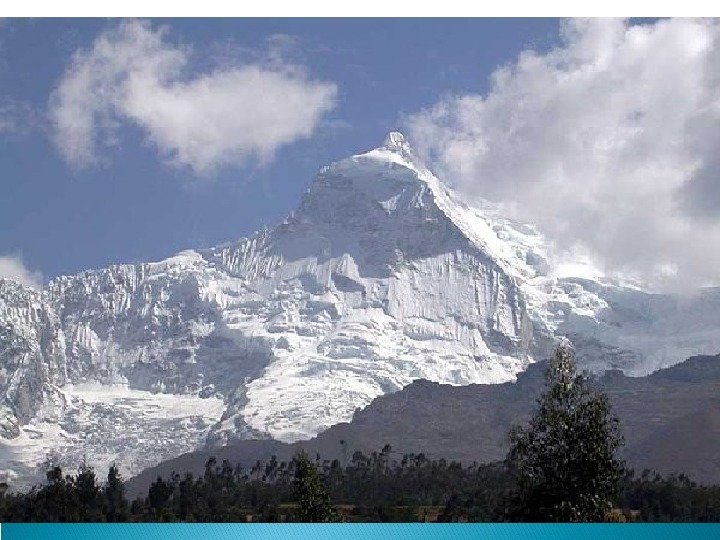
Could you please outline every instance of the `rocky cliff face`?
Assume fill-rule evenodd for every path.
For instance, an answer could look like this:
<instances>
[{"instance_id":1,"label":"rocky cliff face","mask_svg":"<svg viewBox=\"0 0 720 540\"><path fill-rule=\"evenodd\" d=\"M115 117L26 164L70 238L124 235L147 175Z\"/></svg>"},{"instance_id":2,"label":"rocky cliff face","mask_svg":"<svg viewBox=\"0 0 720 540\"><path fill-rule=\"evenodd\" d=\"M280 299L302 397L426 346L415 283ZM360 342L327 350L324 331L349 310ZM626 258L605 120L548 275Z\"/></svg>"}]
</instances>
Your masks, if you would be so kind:
<instances>
[{"instance_id":1,"label":"rocky cliff face","mask_svg":"<svg viewBox=\"0 0 720 540\"><path fill-rule=\"evenodd\" d=\"M355 451L359 450L368 455L389 444L392 448L392 459L401 459L403 455L423 453L428 459L485 463L503 460L509 450L508 433L513 426L526 424L536 407L538 398L544 389L546 362L539 362L530 366L511 383L452 386L416 380L401 391L376 398L369 406L355 414L351 422L338 424L311 439L290 444L273 441L236 441L221 448L204 449L188 453L152 468L129 480L126 487L131 496L146 496L148 488L159 476L167 479L174 471L186 471L201 475L208 459L213 456L220 462L224 459L249 469L259 460L267 463L273 455L280 461L289 461L300 449L313 456L319 453L322 460L348 462ZM646 469L668 474L684 474L703 485L720 483L720 462L716 457L720 451L720 408L717 402L717 390L720 383L720 356L691 358L682 363L644 377L627 377L618 371L609 371L590 382L608 396L614 414L618 415L625 443L619 454L637 474Z\"/></svg>"},{"instance_id":2,"label":"rocky cliff face","mask_svg":"<svg viewBox=\"0 0 720 540\"><path fill-rule=\"evenodd\" d=\"M60 321L43 294L8 280L0 280L0 386L5 398L0 406L0 436L7 438L18 437L21 426L29 421L53 393L53 387L68 382L67 364L65 352L65 338Z\"/></svg>"},{"instance_id":3,"label":"rocky cliff face","mask_svg":"<svg viewBox=\"0 0 720 540\"><path fill-rule=\"evenodd\" d=\"M637 318L623 289L597 283L555 279L544 255L542 238L532 229L463 203L419 162L400 134L390 134L382 147L324 167L309 187L296 211L278 226L231 244L201 251L186 251L161 262L118 266L55 279L42 292L0 281L0 390L4 398L0 420L0 466L15 471L33 466L47 458L69 461L85 454L99 466L118 459L127 474L202 444L217 444L240 438L304 439L350 417L378 396L399 390L418 378L453 385L508 382L551 347L556 335L572 335L587 350L587 364L600 368L619 363L629 370L652 360L651 336L657 331L653 312ZM708 330L704 347L720 344L720 332ZM622 324L632 326L632 339L622 342ZM682 317L676 309L667 320Z\"/></svg>"},{"instance_id":4,"label":"rocky cliff face","mask_svg":"<svg viewBox=\"0 0 720 540\"><path fill-rule=\"evenodd\" d=\"M297 211L273 231L202 254L209 264L227 274L228 278L216 283L215 301L222 307L222 321L228 329L271 345L272 358L260 376L248 382L245 401L230 425L228 416L215 433L232 433L242 421L276 438L288 440L309 436L351 415L355 409L367 405L375 396L399 389L418 377L460 385L479 381L498 382L511 379L530 362L533 345L533 326L517 282L489 253L470 239L447 211L449 192L428 172L418 166L402 140L395 137L382 148L334 164L322 170L305 195Z\"/></svg>"}]
</instances>

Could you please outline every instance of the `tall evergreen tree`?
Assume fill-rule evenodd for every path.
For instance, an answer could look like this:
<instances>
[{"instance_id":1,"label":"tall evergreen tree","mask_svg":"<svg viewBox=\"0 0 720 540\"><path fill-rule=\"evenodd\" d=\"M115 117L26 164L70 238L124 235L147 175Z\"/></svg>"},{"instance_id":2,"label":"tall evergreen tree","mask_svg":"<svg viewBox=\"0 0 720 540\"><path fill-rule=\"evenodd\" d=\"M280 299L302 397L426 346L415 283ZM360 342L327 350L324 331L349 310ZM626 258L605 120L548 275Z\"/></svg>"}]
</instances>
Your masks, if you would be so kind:
<instances>
[{"instance_id":1,"label":"tall evergreen tree","mask_svg":"<svg viewBox=\"0 0 720 540\"><path fill-rule=\"evenodd\" d=\"M83 462L78 469L78 473L74 481L74 491L76 492L79 505L80 521L102 521L102 508L101 489L97 482L97 479L94 470L87 463Z\"/></svg>"},{"instance_id":2,"label":"tall evergreen tree","mask_svg":"<svg viewBox=\"0 0 720 540\"><path fill-rule=\"evenodd\" d=\"M587 378L577 373L573 352L569 345L561 345L556 351L546 373L547 388L538 401L538 408L528 427L511 430L511 449L507 458L508 465L515 476L517 489L513 507L513 519L532 521L602 521L606 519L620 485L624 465L616 459L615 453L622 443L617 418L611 414L607 396L592 389Z\"/></svg>"},{"instance_id":3,"label":"tall evergreen tree","mask_svg":"<svg viewBox=\"0 0 720 540\"><path fill-rule=\"evenodd\" d=\"M48 484L37 495L35 503L30 508L26 508L28 516L37 517L37 519L47 521L58 521L62 522L73 521L74 502L76 498L72 496L72 491L73 483L69 481L69 477L63 476L63 472L60 466L54 465L47 471L46 476Z\"/></svg>"},{"instance_id":4,"label":"tall evergreen tree","mask_svg":"<svg viewBox=\"0 0 720 540\"><path fill-rule=\"evenodd\" d=\"M330 501L330 497L319 476L316 468L305 452L301 451L294 458L295 471L293 485L293 495L299 506L297 518L301 522L327 522L336 520L336 516Z\"/></svg>"},{"instance_id":5,"label":"tall evergreen tree","mask_svg":"<svg viewBox=\"0 0 720 540\"><path fill-rule=\"evenodd\" d=\"M126 521L128 517L128 506L124 491L123 480L116 465L112 464L108 471L107 482L103 491L105 506L105 512L107 521L113 522L120 521Z\"/></svg>"}]
</instances>

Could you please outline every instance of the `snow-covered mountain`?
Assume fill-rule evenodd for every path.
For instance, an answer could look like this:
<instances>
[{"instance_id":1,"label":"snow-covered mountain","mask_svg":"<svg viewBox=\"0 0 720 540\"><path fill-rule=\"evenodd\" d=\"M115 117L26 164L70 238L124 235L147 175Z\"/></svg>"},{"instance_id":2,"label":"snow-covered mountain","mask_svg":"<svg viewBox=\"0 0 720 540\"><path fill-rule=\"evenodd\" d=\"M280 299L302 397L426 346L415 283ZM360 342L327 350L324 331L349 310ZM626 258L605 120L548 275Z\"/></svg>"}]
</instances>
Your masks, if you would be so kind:
<instances>
[{"instance_id":1,"label":"snow-covered mountain","mask_svg":"<svg viewBox=\"0 0 720 540\"><path fill-rule=\"evenodd\" d=\"M5 398L0 413L0 468L24 478L46 459L75 464L83 457L100 467L117 460L127 475L203 444L219 444L233 438L271 437L285 441L307 438L351 416L378 396L398 390L418 379L458 385L508 381L551 348L556 336L567 335L577 344L584 363L595 368L618 366L636 374L681 361L690 354L719 352L720 339L720 295L713 290L688 302L594 281L555 277L540 235L531 226L515 224L496 215L490 207L472 208L460 200L418 161L400 133L390 133L383 146L322 168L293 214L280 225L234 243L207 250L183 252L157 263L120 265L53 280L42 292L0 279L0 390Z\"/></svg>"}]
</instances>

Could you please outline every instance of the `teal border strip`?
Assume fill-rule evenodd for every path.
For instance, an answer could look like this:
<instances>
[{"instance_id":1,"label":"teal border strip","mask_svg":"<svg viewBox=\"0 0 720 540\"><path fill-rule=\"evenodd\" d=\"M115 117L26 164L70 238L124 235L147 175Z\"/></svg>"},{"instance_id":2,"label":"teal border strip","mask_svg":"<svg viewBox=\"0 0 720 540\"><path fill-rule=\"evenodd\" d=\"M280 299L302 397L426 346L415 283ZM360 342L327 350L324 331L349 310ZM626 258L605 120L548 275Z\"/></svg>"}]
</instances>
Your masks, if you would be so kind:
<instances>
[{"instance_id":1,"label":"teal border strip","mask_svg":"<svg viewBox=\"0 0 720 540\"><path fill-rule=\"evenodd\" d=\"M257 540L261 539L288 540L490 540L576 540L591 539L610 540L630 538L634 539L663 540L686 538L696 540L720 540L720 524L320 524L316 525L308 524L7 524L2 524L2 535L5 540L96 540L100 539L117 540L217 540L238 539Z\"/></svg>"}]
</instances>

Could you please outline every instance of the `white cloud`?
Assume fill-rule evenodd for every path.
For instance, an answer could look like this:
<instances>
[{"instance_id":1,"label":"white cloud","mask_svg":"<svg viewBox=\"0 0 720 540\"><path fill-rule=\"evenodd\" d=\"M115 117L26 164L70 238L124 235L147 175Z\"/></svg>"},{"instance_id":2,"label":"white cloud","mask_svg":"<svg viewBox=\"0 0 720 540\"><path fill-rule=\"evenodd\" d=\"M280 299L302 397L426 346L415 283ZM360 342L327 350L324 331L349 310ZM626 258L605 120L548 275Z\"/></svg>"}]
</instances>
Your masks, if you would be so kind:
<instances>
[{"instance_id":1,"label":"white cloud","mask_svg":"<svg viewBox=\"0 0 720 540\"><path fill-rule=\"evenodd\" d=\"M37 288L42 288L42 276L40 272L32 271L27 268L20 257L13 255L0 255L0 279L10 279L18 282L26 286Z\"/></svg>"},{"instance_id":2,"label":"white cloud","mask_svg":"<svg viewBox=\"0 0 720 540\"><path fill-rule=\"evenodd\" d=\"M192 51L188 47L172 45L167 41L167 29L154 30L148 22L132 21L101 33L90 49L78 51L50 100L50 112L55 128L54 141L67 162L79 167L97 164L112 146L116 145L118 128L125 123L141 128L148 140L164 157L176 165L189 166L198 174L212 173L218 167L244 164L251 159L269 161L279 147L311 135L325 114L335 106L336 86L331 83L311 80L300 66L284 63L275 57L266 62L258 59L242 64L231 62L203 74L189 74Z\"/></svg>"},{"instance_id":3,"label":"white cloud","mask_svg":"<svg viewBox=\"0 0 720 540\"><path fill-rule=\"evenodd\" d=\"M463 193L496 201L516 217L533 221L561 248L587 250L607 272L637 277L653 287L689 287L720 282L720 20L663 20L651 24L631 25L626 20L570 20L562 26L562 44L546 54L525 50L514 62L493 72L489 93L449 96L431 108L408 118L409 129L418 149Z\"/></svg>"}]
</instances>

